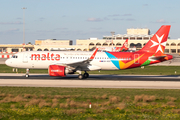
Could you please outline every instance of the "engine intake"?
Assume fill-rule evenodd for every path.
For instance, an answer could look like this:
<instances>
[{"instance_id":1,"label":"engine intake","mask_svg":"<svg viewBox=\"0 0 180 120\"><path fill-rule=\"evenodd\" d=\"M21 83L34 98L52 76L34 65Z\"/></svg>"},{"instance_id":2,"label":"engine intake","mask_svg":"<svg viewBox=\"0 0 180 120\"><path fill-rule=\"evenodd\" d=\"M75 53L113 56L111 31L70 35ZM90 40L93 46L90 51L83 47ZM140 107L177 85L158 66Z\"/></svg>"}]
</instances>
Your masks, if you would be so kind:
<instances>
[{"instance_id":1,"label":"engine intake","mask_svg":"<svg viewBox=\"0 0 180 120\"><path fill-rule=\"evenodd\" d=\"M48 71L50 76L61 76L62 77L66 76L66 67L64 66L54 65L50 65Z\"/></svg>"}]
</instances>

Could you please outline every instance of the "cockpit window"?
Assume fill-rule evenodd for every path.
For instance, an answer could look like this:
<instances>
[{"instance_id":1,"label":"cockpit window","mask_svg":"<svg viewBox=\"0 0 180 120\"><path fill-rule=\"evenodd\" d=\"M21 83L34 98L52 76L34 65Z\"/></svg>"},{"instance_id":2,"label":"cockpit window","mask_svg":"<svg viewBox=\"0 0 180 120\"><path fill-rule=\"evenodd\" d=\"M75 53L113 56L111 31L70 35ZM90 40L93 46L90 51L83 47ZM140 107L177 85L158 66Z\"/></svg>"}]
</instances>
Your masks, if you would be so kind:
<instances>
[{"instance_id":1,"label":"cockpit window","mask_svg":"<svg viewBox=\"0 0 180 120\"><path fill-rule=\"evenodd\" d=\"M12 58L18 58L18 56L17 55L13 55Z\"/></svg>"}]
</instances>

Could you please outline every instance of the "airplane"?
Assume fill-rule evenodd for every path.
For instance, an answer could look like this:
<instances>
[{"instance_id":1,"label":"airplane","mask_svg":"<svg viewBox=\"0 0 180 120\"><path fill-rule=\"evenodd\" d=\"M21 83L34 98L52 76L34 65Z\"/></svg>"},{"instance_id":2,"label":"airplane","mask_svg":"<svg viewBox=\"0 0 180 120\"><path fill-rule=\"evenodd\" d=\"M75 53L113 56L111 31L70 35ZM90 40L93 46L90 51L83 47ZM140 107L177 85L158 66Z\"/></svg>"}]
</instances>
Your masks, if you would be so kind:
<instances>
[{"instance_id":1,"label":"airplane","mask_svg":"<svg viewBox=\"0 0 180 120\"><path fill-rule=\"evenodd\" d=\"M126 39L126 40L123 45L123 46L119 48L120 50L118 51L127 51L128 49L128 39Z\"/></svg>"},{"instance_id":2,"label":"airplane","mask_svg":"<svg viewBox=\"0 0 180 120\"><path fill-rule=\"evenodd\" d=\"M122 51L120 52L125 51L129 50L128 49L128 40L127 38L125 42L124 42L122 47L112 47L114 46L110 47L98 47L98 51L102 51L103 52L105 51L114 52L112 51L117 52Z\"/></svg>"},{"instance_id":3,"label":"airplane","mask_svg":"<svg viewBox=\"0 0 180 120\"><path fill-rule=\"evenodd\" d=\"M8 66L16 68L25 68L26 70L26 77L29 77L29 69L48 69L48 72L50 76L55 76L64 77L68 74L72 74L76 72L80 73L79 74L78 77L79 79L88 78L89 76L90 75L86 72L88 71L95 70L121 70L139 67L157 63L172 59L173 57L172 55L164 54L166 43L170 29L171 25L163 25L154 35L141 50L134 52L98 52L98 48L96 48L93 52L77 51L31 51L21 52L16 54L11 58L6 60L5 63ZM82 72L83 71L86 73L82 74Z\"/></svg>"}]
</instances>

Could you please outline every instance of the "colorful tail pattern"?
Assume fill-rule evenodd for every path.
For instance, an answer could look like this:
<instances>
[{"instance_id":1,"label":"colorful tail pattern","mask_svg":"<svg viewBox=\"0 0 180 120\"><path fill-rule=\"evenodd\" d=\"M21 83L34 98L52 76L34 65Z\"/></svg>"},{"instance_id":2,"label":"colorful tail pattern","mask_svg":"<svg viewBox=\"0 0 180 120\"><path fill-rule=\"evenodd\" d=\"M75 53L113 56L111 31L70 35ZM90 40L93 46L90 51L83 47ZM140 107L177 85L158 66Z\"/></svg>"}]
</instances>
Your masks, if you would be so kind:
<instances>
[{"instance_id":1,"label":"colorful tail pattern","mask_svg":"<svg viewBox=\"0 0 180 120\"><path fill-rule=\"evenodd\" d=\"M165 25L161 26L161 27L148 42L139 52L145 52L154 53L154 56L159 56L163 55L165 49L167 38L168 40L168 36L170 29L171 26L169 25Z\"/></svg>"},{"instance_id":2,"label":"colorful tail pattern","mask_svg":"<svg viewBox=\"0 0 180 120\"><path fill-rule=\"evenodd\" d=\"M168 37L168 36L170 29L170 25L163 25L154 35L147 43L142 49L136 52L106 52L107 56L110 58L112 58L111 62L119 69L125 69L132 68L140 66L143 66L151 64L158 63L164 61L169 60L173 58L171 55L168 55L164 54L166 44ZM116 60L117 58L122 60ZM128 58L129 59L125 59L124 61L124 58Z\"/></svg>"}]
</instances>

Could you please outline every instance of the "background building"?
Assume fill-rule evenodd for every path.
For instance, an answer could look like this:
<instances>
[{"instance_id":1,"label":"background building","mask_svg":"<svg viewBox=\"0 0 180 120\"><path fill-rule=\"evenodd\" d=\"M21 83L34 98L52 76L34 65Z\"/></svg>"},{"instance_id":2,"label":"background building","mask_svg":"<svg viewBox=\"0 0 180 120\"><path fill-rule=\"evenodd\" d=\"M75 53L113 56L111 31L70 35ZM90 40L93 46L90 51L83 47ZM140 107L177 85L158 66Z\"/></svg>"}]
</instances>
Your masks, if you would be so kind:
<instances>
[{"instance_id":1,"label":"background building","mask_svg":"<svg viewBox=\"0 0 180 120\"><path fill-rule=\"evenodd\" d=\"M149 40L152 38L153 34L150 35L150 30L148 29L134 29L130 28L132 29L127 29L127 34L118 34L111 36L103 36L103 39L92 38L88 39L77 39L76 41L76 45L73 45L73 44L72 40L59 40L53 39L39 40L35 40L35 44L33 45L29 44L25 45L21 44L22 45L0 45L0 52L20 52L24 50L27 51L60 51L64 50L83 51L90 51L97 47L110 47L108 46L121 47L127 38L128 39L129 39L128 43L128 47L131 48L136 47L137 50L141 49L148 41ZM180 53L180 40L178 39L174 40L170 39L167 40L165 52L168 53Z\"/></svg>"},{"instance_id":2,"label":"background building","mask_svg":"<svg viewBox=\"0 0 180 120\"><path fill-rule=\"evenodd\" d=\"M34 49L34 45L29 44L25 45L21 44L0 44L0 52L22 52L24 48L25 51L32 51Z\"/></svg>"},{"instance_id":3,"label":"background building","mask_svg":"<svg viewBox=\"0 0 180 120\"><path fill-rule=\"evenodd\" d=\"M61 50L72 50L74 49L72 44L72 40L60 40L52 39L48 39L46 40L35 40L34 51L46 51Z\"/></svg>"}]
</instances>

